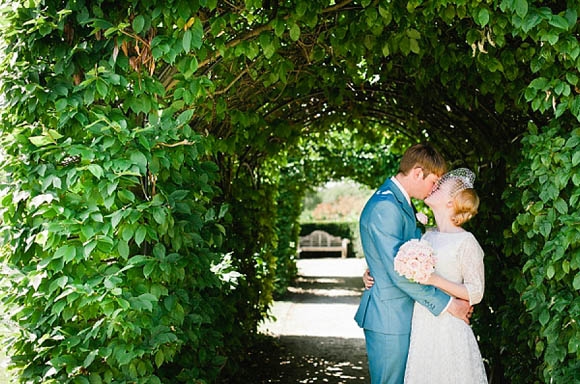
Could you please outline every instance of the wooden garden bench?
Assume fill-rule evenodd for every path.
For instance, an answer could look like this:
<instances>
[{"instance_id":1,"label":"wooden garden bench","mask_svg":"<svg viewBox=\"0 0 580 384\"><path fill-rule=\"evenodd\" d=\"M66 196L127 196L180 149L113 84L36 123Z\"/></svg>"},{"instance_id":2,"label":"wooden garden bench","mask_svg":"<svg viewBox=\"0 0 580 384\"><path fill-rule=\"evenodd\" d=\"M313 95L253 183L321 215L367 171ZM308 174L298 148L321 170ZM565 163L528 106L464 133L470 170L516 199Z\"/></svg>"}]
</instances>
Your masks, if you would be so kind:
<instances>
[{"instance_id":1,"label":"wooden garden bench","mask_svg":"<svg viewBox=\"0 0 580 384\"><path fill-rule=\"evenodd\" d=\"M300 236L298 252L341 252L341 258L347 258L347 247L351 240L345 238L343 239L337 236L333 236L322 230L316 230L306 236Z\"/></svg>"}]
</instances>

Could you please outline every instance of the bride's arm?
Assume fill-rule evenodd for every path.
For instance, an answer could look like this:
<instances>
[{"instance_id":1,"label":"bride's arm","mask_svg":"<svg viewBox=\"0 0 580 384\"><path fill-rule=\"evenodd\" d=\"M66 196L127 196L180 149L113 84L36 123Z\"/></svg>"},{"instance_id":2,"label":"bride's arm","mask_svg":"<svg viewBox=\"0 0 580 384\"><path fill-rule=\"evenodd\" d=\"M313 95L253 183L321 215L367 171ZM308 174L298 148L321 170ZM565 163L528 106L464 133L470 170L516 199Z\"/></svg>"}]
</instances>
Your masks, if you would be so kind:
<instances>
[{"instance_id":1,"label":"bride's arm","mask_svg":"<svg viewBox=\"0 0 580 384\"><path fill-rule=\"evenodd\" d=\"M434 286L444 291L452 296L469 301L470 299L469 292L464 284L460 284L452 282L433 272L430 277L424 284Z\"/></svg>"},{"instance_id":2,"label":"bride's arm","mask_svg":"<svg viewBox=\"0 0 580 384\"><path fill-rule=\"evenodd\" d=\"M434 286L442 290L455 297L468 300L471 306L477 304L482 300L484 291L485 279L484 266L483 261L484 253L477 241L474 237L469 237L462 245L459 252L459 264L463 280L463 284L450 281L435 273L432 274L425 284Z\"/></svg>"}]
</instances>

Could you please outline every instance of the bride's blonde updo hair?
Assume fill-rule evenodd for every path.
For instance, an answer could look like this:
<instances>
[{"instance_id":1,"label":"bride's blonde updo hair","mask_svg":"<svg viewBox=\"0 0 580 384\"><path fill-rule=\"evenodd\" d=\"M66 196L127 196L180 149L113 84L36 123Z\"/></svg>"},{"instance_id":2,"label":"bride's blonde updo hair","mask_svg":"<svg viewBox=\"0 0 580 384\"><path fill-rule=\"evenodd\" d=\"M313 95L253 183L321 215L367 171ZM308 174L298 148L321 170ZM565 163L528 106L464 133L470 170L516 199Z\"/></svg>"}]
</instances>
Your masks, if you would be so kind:
<instances>
[{"instance_id":1,"label":"bride's blonde updo hair","mask_svg":"<svg viewBox=\"0 0 580 384\"><path fill-rule=\"evenodd\" d=\"M453 195L452 199L454 214L450 217L453 224L457 226L461 226L477 214L480 201L479 197L474 189L468 188L459 191Z\"/></svg>"}]
</instances>

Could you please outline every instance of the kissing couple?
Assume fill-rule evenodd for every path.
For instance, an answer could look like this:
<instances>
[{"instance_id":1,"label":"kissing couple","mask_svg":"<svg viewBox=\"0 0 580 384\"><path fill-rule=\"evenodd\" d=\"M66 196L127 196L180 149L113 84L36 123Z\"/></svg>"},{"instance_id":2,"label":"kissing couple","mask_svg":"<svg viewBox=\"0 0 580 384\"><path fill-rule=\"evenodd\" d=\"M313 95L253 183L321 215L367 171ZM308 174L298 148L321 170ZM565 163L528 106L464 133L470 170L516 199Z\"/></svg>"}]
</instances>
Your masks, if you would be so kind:
<instances>
[{"instance_id":1,"label":"kissing couple","mask_svg":"<svg viewBox=\"0 0 580 384\"><path fill-rule=\"evenodd\" d=\"M402 157L397 175L386 180L365 205L360 218L360 235L368 268L363 277L366 289L354 319L364 331L372 384L487 384L487 378L478 344L469 324L473 306L482 300L484 289L483 251L475 237L461 226L477 213L479 198L473 187L475 176L470 170L464 168L446 172L446 162L434 148L424 144L418 144L409 148ZM420 238L428 242L435 252L435 270L426 281L414 282L395 272L394 260L400 247L410 240ZM422 214L417 213L411 202L411 198L422 200L432 209L437 227L422 234L416 223Z\"/></svg>"}]
</instances>

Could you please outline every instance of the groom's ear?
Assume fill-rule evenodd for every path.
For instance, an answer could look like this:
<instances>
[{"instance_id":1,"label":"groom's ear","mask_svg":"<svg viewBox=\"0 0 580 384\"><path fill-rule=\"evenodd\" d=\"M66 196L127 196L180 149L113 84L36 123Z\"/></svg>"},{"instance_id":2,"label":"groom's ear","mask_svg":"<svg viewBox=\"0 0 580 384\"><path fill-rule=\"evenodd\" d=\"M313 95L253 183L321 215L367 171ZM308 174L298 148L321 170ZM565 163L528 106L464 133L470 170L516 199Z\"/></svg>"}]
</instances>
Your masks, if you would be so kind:
<instances>
[{"instance_id":1,"label":"groom's ear","mask_svg":"<svg viewBox=\"0 0 580 384\"><path fill-rule=\"evenodd\" d=\"M413 177L413 179L421 179L422 181L424 174L424 172L422 167L417 166L412 169L411 173Z\"/></svg>"}]
</instances>

